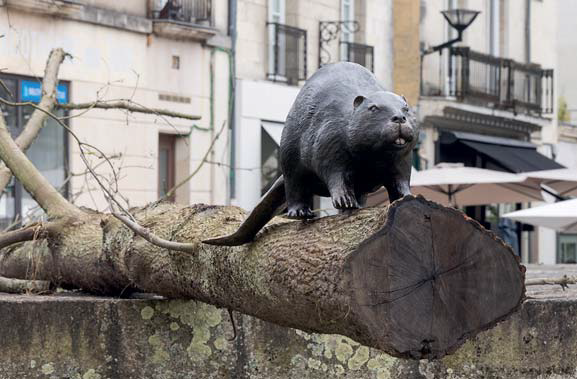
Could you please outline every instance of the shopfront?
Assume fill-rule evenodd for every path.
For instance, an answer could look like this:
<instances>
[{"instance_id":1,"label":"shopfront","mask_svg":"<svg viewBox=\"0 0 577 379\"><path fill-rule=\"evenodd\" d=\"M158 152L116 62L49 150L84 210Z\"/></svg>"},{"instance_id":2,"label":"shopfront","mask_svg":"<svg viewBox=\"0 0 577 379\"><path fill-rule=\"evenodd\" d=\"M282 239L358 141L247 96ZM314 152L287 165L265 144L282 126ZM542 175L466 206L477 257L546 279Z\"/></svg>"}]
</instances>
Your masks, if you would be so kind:
<instances>
[{"instance_id":1,"label":"shopfront","mask_svg":"<svg viewBox=\"0 0 577 379\"><path fill-rule=\"evenodd\" d=\"M44 125L37 138L28 150L27 155L34 164L49 181L66 196L68 195L66 180L68 173L67 165L68 159L67 137L62 127L53 119L47 118ZM0 228L5 228L22 220L27 220L41 217L42 213L35 202L18 181L13 178L10 183L0 197ZM26 102L39 103L41 96L41 79L27 77L7 75L0 75L0 97L12 102ZM20 134L34 110L33 106L7 106L3 104L0 107L8 128L14 138ZM60 82L57 89L57 95L59 103L66 103L69 99L69 84ZM55 110L54 115L59 116L65 116L64 110Z\"/></svg>"}]
</instances>

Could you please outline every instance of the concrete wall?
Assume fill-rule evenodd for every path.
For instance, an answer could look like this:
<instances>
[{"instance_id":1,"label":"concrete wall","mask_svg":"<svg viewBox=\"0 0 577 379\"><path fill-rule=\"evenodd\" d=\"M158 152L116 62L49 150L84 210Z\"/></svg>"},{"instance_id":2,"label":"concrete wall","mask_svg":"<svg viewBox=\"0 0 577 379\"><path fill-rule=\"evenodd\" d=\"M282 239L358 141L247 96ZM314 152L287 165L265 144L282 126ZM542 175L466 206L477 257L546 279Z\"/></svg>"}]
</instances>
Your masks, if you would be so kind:
<instances>
[{"instance_id":1,"label":"concrete wall","mask_svg":"<svg viewBox=\"0 0 577 379\"><path fill-rule=\"evenodd\" d=\"M37 13L29 13L9 6L0 8L0 20L11 20L0 24L0 33L5 35L0 46L4 73L41 77L50 49L60 46L74 57L64 62L60 71L60 78L71 82L70 101L77 103L91 101L129 98L142 105L202 116L201 120L196 122L111 111L92 110L81 116L70 120L71 127L81 140L93 144L107 154L122 156L112 162L120 171L119 190L130 202L131 206L142 205L157 199L157 158L159 133L184 134L176 143L176 178L181 179L198 166L216 132L228 118L229 100L229 55L221 50L215 51L197 41L179 40L63 18L56 18ZM215 164L205 164L196 176L177 193L177 201L187 203L226 203L228 198L228 169ZM78 194L76 204L102 209L107 206L101 191L93 180L75 176L71 182L71 194ZM89 5L108 8L120 13L125 12L139 15L146 6L146 1L117 2L93 0ZM223 37L227 32L226 0L213 1L215 8L216 34ZM228 163L228 134L226 130L217 142L213 154L208 158L213 162ZM71 173L79 173L85 171L77 144L71 139L69 144ZM160 95L178 96L186 101L180 102L161 100ZM180 57L180 69L172 68L172 56ZM108 176L111 170L102 164L97 171Z\"/></svg>"},{"instance_id":2,"label":"concrete wall","mask_svg":"<svg viewBox=\"0 0 577 379\"><path fill-rule=\"evenodd\" d=\"M83 3L87 5L110 10L122 13L126 13L143 17L146 17L148 12L148 3L156 0L125 1L107 0L84 0Z\"/></svg>"},{"instance_id":3,"label":"concrete wall","mask_svg":"<svg viewBox=\"0 0 577 379\"><path fill-rule=\"evenodd\" d=\"M397 359L338 335L318 335L281 327L250 317L234 313L238 334L232 342L233 332L227 312L202 303L191 301L148 299L139 300L99 298L84 296L18 296L0 295L0 316L4 325L0 330L0 379L29 378L113 379L120 378L143 378L182 379L186 378L283 379L287 378L440 379L504 378L511 379L551 379L574 378L577 374L577 303L574 298L528 301L521 310L507 321L467 342L454 354L434 362Z\"/></svg>"}]
</instances>

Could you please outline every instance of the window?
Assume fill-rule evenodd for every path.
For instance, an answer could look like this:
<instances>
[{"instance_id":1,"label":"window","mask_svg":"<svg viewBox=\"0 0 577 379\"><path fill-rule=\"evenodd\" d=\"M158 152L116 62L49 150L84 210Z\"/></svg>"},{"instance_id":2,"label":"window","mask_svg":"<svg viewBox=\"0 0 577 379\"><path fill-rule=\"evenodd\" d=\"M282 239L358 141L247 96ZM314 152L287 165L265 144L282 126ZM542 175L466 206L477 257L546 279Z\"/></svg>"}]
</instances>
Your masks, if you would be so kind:
<instances>
[{"instance_id":1,"label":"window","mask_svg":"<svg viewBox=\"0 0 577 379\"><path fill-rule=\"evenodd\" d=\"M150 13L152 18L156 20L171 21L188 24L210 24L212 7L211 0L152 0L150 3Z\"/></svg>"},{"instance_id":2,"label":"window","mask_svg":"<svg viewBox=\"0 0 577 379\"><path fill-rule=\"evenodd\" d=\"M293 85L297 85L299 81L306 79L306 31L292 26L285 25L285 0L269 0L267 29L269 41L268 46L268 67L267 78L270 80L284 82Z\"/></svg>"},{"instance_id":3,"label":"window","mask_svg":"<svg viewBox=\"0 0 577 379\"><path fill-rule=\"evenodd\" d=\"M263 195L271 188L274 182L281 176L279 156L279 145L284 125L279 123L263 122L261 132L261 192Z\"/></svg>"},{"instance_id":4,"label":"window","mask_svg":"<svg viewBox=\"0 0 577 379\"><path fill-rule=\"evenodd\" d=\"M577 263L577 234L559 234L558 237L557 262L558 263L573 264Z\"/></svg>"},{"instance_id":5,"label":"window","mask_svg":"<svg viewBox=\"0 0 577 379\"><path fill-rule=\"evenodd\" d=\"M277 72L284 72L284 44L285 40L283 35L279 35L277 36L275 27L268 27L268 34L269 40L268 49L269 57L268 68L268 72L276 75ZM268 5L268 22L273 25L278 24L285 25L285 0L269 0ZM275 68L275 61L277 66Z\"/></svg>"},{"instance_id":6,"label":"window","mask_svg":"<svg viewBox=\"0 0 577 379\"><path fill-rule=\"evenodd\" d=\"M354 11L355 7L354 0L341 0L341 21L355 21L355 16ZM348 60L347 56L348 52L345 45L342 43L350 43L354 42L354 35L352 31L348 28L343 28L341 32L341 49L340 53L341 57L341 60Z\"/></svg>"},{"instance_id":7,"label":"window","mask_svg":"<svg viewBox=\"0 0 577 379\"><path fill-rule=\"evenodd\" d=\"M353 62L361 65L365 67L370 71L374 71L374 51L373 47L368 45L357 43L343 41L341 44L341 51L344 56L344 60L349 62Z\"/></svg>"},{"instance_id":8,"label":"window","mask_svg":"<svg viewBox=\"0 0 577 379\"><path fill-rule=\"evenodd\" d=\"M37 168L63 195L67 196L68 190L66 183L68 156L67 140L65 130L52 119L48 117L37 138L28 150L27 155ZM18 181L13 178L4 193L0 194L0 228L5 228L17 221L36 219L42 217L43 213L31 196L26 192ZM39 102L41 95L41 82L37 79L6 75L0 75L4 86L0 86L0 97L12 101L24 101ZM2 104L0 106L9 130L13 137L17 137L23 129L34 110L32 107L10 107ZM61 82L57 88L58 102L67 102L69 85ZM65 112L60 109L53 112L58 116L64 116Z\"/></svg>"},{"instance_id":9,"label":"window","mask_svg":"<svg viewBox=\"0 0 577 379\"><path fill-rule=\"evenodd\" d=\"M176 55L173 55L172 58L172 68L178 70L180 69L180 56Z\"/></svg>"},{"instance_id":10,"label":"window","mask_svg":"<svg viewBox=\"0 0 577 379\"><path fill-rule=\"evenodd\" d=\"M159 199L163 197L175 186L175 143L176 139L174 135L160 134L159 137L158 166L158 193ZM170 201L174 201L175 197L174 193L167 199Z\"/></svg>"}]
</instances>

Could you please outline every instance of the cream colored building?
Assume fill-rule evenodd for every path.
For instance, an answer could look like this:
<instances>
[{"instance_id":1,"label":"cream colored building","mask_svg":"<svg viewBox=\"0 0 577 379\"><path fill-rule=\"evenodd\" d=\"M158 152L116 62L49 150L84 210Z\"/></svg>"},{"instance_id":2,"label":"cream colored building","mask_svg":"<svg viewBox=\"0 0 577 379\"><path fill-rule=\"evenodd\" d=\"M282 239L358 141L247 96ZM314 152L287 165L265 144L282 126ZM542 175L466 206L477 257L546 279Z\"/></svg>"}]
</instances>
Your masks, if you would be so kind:
<instances>
[{"instance_id":1,"label":"cream colored building","mask_svg":"<svg viewBox=\"0 0 577 379\"><path fill-rule=\"evenodd\" d=\"M404 91L410 102L416 103L418 94L418 2L402 0L388 1L376 0L239 0L237 20L238 36L236 47L237 80L236 85L236 110L233 158L235 169L233 202L247 209L251 209L278 175L278 145L286 116L301 86L322 64L344 60L353 61L363 65L372 71L383 85L391 90ZM332 209L329 198L322 198L314 205L321 209Z\"/></svg>"},{"instance_id":2,"label":"cream colored building","mask_svg":"<svg viewBox=\"0 0 577 379\"><path fill-rule=\"evenodd\" d=\"M14 87L14 91L21 100L25 91L33 91L43 74L45 62L52 48L61 47L73 57L63 63L60 70L63 102L81 103L99 100L128 99L147 107L164 109L201 116L198 122L110 110L72 111L68 123L80 140L92 144L108 155L119 173L118 190L129 202L130 206L142 205L155 200L167 189L184 178L199 165L215 135L228 118L231 98L231 68L228 11L228 0L184 0L174 2L170 0L140 0L122 1L100 0L1 0L0 8L0 61L2 79ZM178 189L175 200L184 203L228 203L229 124L227 124L205 164L194 178ZM79 174L85 171L76 141L65 136L53 122L49 122L30 154L40 168L59 187L70 174ZM67 185L68 194L77 204L102 209L107 207L100 189L90 177L72 176ZM19 188L12 188L8 195L1 198L0 210L3 218L10 218L16 212L24 216L33 204ZM95 153L88 156L106 179L112 172L105 163L100 165ZM22 111L10 120L12 128L22 127L27 113Z\"/></svg>"},{"instance_id":3,"label":"cream colored building","mask_svg":"<svg viewBox=\"0 0 577 379\"><path fill-rule=\"evenodd\" d=\"M457 37L457 33L442 16L441 11L453 9L467 9L481 12L463 34L463 41L455 44L453 49L444 49L442 56L437 52L423 56L421 95L419 103L419 117L424 130L420 154L421 167L430 166L443 161L462 162L466 165L512 172L523 172L560 167L554 162L558 140L557 103L557 88L558 42L562 37L557 34L557 15L561 10L557 1L513 0L421 0L421 46L423 51ZM525 262L556 263L556 234L552 231L539 228L533 232L515 231L517 237L508 242L518 247ZM495 205L490 207L475 207L467 210L468 214L493 230L516 227L503 222L499 217L502 213L514 209L514 205Z\"/></svg>"}]
</instances>

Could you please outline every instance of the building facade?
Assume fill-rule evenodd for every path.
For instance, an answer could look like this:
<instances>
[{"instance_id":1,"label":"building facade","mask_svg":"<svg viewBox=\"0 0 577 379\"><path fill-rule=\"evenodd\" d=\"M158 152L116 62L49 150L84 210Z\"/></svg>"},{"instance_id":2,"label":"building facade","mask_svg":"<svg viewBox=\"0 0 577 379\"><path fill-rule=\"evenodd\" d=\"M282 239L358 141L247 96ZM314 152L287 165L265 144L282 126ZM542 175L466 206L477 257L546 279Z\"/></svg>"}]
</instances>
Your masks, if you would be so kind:
<instances>
[{"instance_id":1,"label":"building facade","mask_svg":"<svg viewBox=\"0 0 577 379\"><path fill-rule=\"evenodd\" d=\"M460 162L466 165L516 173L563 167L554 160L558 140L557 103L556 95L557 33L555 20L558 9L556 1L514 0L446 0L442 1L421 1L421 34L422 70L418 116L423 128L419 160L421 167L430 167L441 162ZM483 207L467 207L467 213L495 232L506 228L517 236L509 242L516 247L525 262L555 263L555 232L541 228L532 231L530 227L509 223L499 217L502 213L519 208L519 204L497 204ZM463 34L463 40L437 52L434 47L457 37L459 33L443 19L442 10L463 9L479 12Z\"/></svg>"},{"instance_id":2,"label":"building facade","mask_svg":"<svg viewBox=\"0 0 577 379\"><path fill-rule=\"evenodd\" d=\"M324 64L340 61L350 61L358 63L371 70L385 87L404 94L414 106L418 99L419 62L418 49L418 2L407 0L386 1L370 0L239 0L237 18L238 38L236 42L236 110L233 160L235 169L232 183L234 204L250 210L279 175L278 146L286 117L299 90L305 80ZM316 201L315 208L332 211L330 199L322 198Z\"/></svg>"},{"instance_id":3,"label":"building facade","mask_svg":"<svg viewBox=\"0 0 577 379\"><path fill-rule=\"evenodd\" d=\"M160 0L138 1L84 0L30 0L20 1L2 0L0 4L0 46L1 78L6 86L1 95L6 98L21 101L39 101L40 84L47 58L51 49L61 47L72 56L60 68L59 101L73 103L127 99L146 107L163 109L200 116L199 122L113 110L58 111L81 141L94 145L109 157L118 174L117 183L111 183L130 206L143 205L157 199L197 167L223 124L224 129L197 175L177 190L173 200L185 203L227 203L229 197L228 182L229 170L221 162L228 163L229 114L232 102L231 49L227 0ZM108 206L98 185L89 175L82 175L86 170L80 157L78 144L53 121L49 120L28 155L51 181L79 205L102 209ZM0 216L5 224L15 218L25 218L34 209L34 203L16 181L0 199ZM16 135L23 126L31 109L2 107L10 129ZM112 170L92 150L88 156L96 170L105 179L111 179Z\"/></svg>"}]
</instances>

